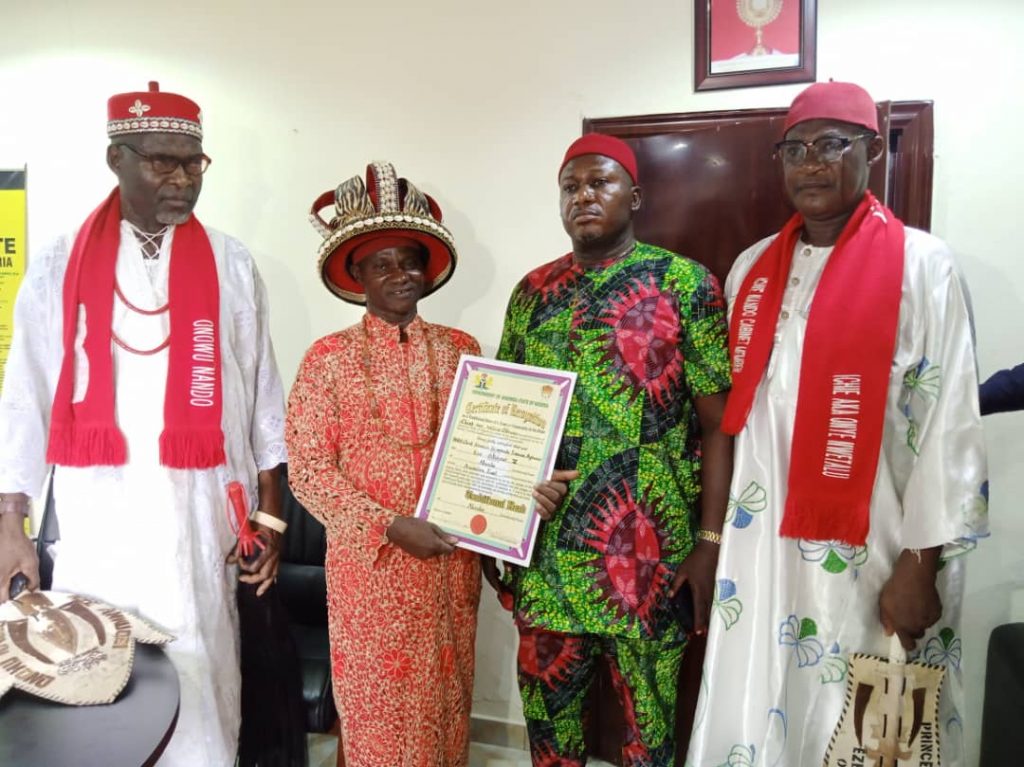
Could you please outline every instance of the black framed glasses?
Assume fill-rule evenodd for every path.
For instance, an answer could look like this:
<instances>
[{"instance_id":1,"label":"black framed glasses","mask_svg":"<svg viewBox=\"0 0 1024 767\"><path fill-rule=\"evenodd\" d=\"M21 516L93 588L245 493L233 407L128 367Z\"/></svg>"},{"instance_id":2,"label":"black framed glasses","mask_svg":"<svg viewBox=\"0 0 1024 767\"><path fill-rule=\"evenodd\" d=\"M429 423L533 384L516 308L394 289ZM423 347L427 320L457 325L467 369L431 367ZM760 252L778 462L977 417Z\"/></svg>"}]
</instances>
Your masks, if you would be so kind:
<instances>
[{"instance_id":1,"label":"black framed glasses","mask_svg":"<svg viewBox=\"0 0 1024 767\"><path fill-rule=\"evenodd\" d=\"M850 150L854 142L860 139L874 137L874 133L863 133L852 137L830 136L824 136L811 141L789 140L781 141L775 144L775 153L785 164L793 166L803 164L807 158L809 151L813 149L814 155L819 161L830 164L840 161L845 154Z\"/></svg>"},{"instance_id":2,"label":"black framed glasses","mask_svg":"<svg viewBox=\"0 0 1024 767\"><path fill-rule=\"evenodd\" d=\"M193 176L199 176L205 173L212 162L211 158L204 154L192 155L185 157L159 153L146 153L127 143L116 143L115 146L126 148L148 163L156 173L163 175L169 175L175 172L179 166L183 168L186 174Z\"/></svg>"}]
</instances>

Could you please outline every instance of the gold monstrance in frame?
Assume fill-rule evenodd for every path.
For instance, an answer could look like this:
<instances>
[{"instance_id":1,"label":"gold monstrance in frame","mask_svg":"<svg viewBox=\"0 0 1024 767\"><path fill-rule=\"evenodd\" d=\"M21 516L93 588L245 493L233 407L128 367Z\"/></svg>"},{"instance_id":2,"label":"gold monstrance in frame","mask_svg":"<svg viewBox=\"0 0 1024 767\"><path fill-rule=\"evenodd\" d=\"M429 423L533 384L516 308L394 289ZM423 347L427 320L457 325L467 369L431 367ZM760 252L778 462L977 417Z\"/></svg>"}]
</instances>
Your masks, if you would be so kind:
<instances>
[{"instance_id":1,"label":"gold monstrance in frame","mask_svg":"<svg viewBox=\"0 0 1024 767\"><path fill-rule=\"evenodd\" d=\"M756 37L756 44L749 54L753 56L767 55L770 51L763 46L763 28L775 20L781 12L784 0L736 0L737 14L744 23L755 29Z\"/></svg>"}]
</instances>

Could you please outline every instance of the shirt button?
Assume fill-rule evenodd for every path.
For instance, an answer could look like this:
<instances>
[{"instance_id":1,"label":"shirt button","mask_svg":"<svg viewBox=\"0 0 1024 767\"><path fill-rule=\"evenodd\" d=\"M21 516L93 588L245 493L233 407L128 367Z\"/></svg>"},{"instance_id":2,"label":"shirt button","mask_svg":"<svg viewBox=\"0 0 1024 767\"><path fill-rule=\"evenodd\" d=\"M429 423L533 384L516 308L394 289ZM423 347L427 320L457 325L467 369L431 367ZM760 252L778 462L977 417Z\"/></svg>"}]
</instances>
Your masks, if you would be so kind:
<instances>
[{"instance_id":1,"label":"shirt button","mask_svg":"<svg viewBox=\"0 0 1024 767\"><path fill-rule=\"evenodd\" d=\"M788 311L783 310L780 315L781 319L785 320L789 320L790 315Z\"/></svg>"},{"instance_id":2,"label":"shirt button","mask_svg":"<svg viewBox=\"0 0 1024 767\"><path fill-rule=\"evenodd\" d=\"M796 286L800 284L800 278L796 277L792 277L790 281L790 285Z\"/></svg>"},{"instance_id":3,"label":"shirt button","mask_svg":"<svg viewBox=\"0 0 1024 767\"><path fill-rule=\"evenodd\" d=\"M802 255L806 256L810 256L812 253L812 249L809 247L805 247L802 252Z\"/></svg>"}]
</instances>

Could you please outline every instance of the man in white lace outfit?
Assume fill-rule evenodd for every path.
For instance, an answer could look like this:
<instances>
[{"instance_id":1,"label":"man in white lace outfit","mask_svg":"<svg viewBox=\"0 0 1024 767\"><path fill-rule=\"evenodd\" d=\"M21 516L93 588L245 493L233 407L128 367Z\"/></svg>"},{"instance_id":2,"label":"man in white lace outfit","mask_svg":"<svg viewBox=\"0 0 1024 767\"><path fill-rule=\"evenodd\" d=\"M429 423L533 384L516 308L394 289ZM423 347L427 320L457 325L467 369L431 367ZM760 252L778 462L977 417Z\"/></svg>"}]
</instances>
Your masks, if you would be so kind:
<instances>
[{"instance_id":1,"label":"man in white lace outfit","mask_svg":"<svg viewBox=\"0 0 1024 767\"><path fill-rule=\"evenodd\" d=\"M107 160L119 186L78 229L42 248L33 258L16 302L14 335L0 402L0 601L7 600L10 581L19 571L38 587L38 561L22 527L30 496L38 496L50 465L61 538L55 548L53 589L95 596L151 619L177 636L168 649L181 681L180 719L160 765L233 765L239 725L238 631L234 595L238 572L229 562L236 538L226 512L226 484L238 480L246 489L250 505L279 517L278 465L286 460L283 433L283 393L270 339L266 293L251 254L240 241L200 225L192 214L210 158L203 154L201 117L196 103L150 84L150 92L120 94L109 99ZM279 540L273 533L270 545L240 578L266 589L276 576Z\"/></svg>"}]
</instances>

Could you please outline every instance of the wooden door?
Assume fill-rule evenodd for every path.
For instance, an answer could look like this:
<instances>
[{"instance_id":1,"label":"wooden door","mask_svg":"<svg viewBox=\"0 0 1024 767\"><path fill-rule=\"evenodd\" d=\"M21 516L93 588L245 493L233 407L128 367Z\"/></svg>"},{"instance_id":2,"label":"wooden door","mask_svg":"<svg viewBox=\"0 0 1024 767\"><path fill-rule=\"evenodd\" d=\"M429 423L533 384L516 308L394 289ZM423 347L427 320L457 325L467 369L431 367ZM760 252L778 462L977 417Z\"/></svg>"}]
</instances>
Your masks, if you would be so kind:
<instances>
[{"instance_id":1,"label":"wooden door","mask_svg":"<svg viewBox=\"0 0 1024 767\"><path fill-rule=\"evenodd\" d=\"M600 132L626 139L636 153L644 201L635 221L637 238L687 256L707 266L723 283L736 256L752 243L779 230L793 212L784 197L780 164L773 156L773 145L780 140L787 109L757 109L583 120L583 133ZM930 101L879 102L879 127L888 145L881 162L873 166L869 186L907 225L927 230L930 225L932 174L933 108ZM622 714L607 671L601 672L592 690L588 742L593 755L621 765ZM677 765L684 763L700 682L705 643L695 640L685 655L680 676L677 727Z\"/></svg>"}]
</instances>

